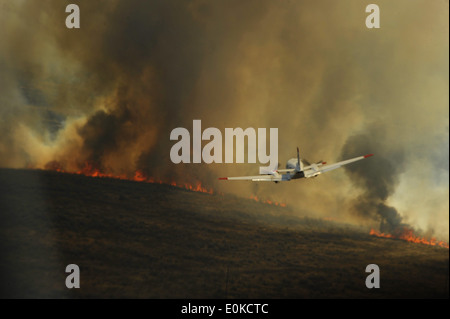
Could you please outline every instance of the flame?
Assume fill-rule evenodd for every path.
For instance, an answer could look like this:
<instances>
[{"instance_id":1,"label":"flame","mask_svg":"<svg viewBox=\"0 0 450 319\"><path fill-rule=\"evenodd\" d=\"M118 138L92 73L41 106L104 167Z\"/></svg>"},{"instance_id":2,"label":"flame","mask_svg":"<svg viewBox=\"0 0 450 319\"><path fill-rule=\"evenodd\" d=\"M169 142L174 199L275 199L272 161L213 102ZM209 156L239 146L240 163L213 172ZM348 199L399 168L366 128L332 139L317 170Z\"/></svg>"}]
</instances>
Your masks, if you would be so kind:
<instances>
[{"instance_id":1,"label":"flame","mask_svg":"<svg viewBox=\"0 0 450 319\"><path fill-rule=\"evenodd\" d=\"M138 171L140 170L136 171L134 176L133 179L134 180L139 182L143 182L147 180L147 179L144 174L140 171Z\"/></svg>"},{"instance_id":2,"label":"flame","mask_svg":"<svg viewBox=\"0 0 450 319\"><path fill-rule=\"evenodd\" d=\"M185 189L190 191L199 192L210 194L214 194L213 188L205 188L199 180L195 184L181 183L174 181L165 181L148 176L140 170L136 170L132 177L125 175L117 175L110 173L105 173L91 164L87 162L84 164L83 168L75 172L71 172L65 171L57 161L52 161L46 165L45 169L65 173L69 173L83 175L92 177L109 178L126 180L130 180L138 182L153 183L170 185L174 187ZM282 203L277 201L259 199L255 194L249 197L251 199L264 204L278 206L283 208L287 206L286 203Z\"/></svg>"},{"instance_id":3,"label":"flame","mask_svg":"<svg viewBox=\"0 0 450 319\"><path fill-rule=\"evenodd\" d=\"M208 189L202 186L203 185L199 182L198 181L194 187L193 185L186 183L182 184L178 184L174 181L173 180L170 184L170 185L175 187L182 188L192 191L205 193L212 194L214 193L211 187L208 191Z\"/></svg>"},{"instance_id":4,"label":"flame","mask_svg":"<svg viewBox=\"0 0 450 319\"><path fill-rule=\"evenodd\" d=\"M286 207L286 204L284 203L280 203L276 201L266 200L261 200L255 195L251 195L249 198L257 202L260 202L265 204L278 206L281 207Z\"/></svg>"},{"instance_id":5,"label":"flame","mask_svg":"<svg viewBox=\"0 0 450 319\"><path fill-rule=\"evenodd\" d=\"M370 230L370 235L378 237L386 238L399 239L415 243L429 245L434 246L438 246L449 249L449 244L443 241L437 241L436 238L427 239L422 237L415 236L412 229L406 228L408 227L403 227L398 231L394 234L382 233L377 231L373 229Z\"/></svg>"},{"instance_id":6,"label":"flame","mask_svg":"<svg viewBox=\"0 0 450 319\"><path fill-rule=\"evenodd\" d=\"M202 185L200 181L197 181L195 185L190 184L186 183L181 184L174 181L170 182L166 182L156 178L147 176L140 170L135 171L134 175L130 177L124 174L120 175L116 175L111 173L104 173L99 169L94 167L90 163L86 162L84 165L84 167L76 172L69 172L64 170L56 161L50 163L44 167L48 170L51 170L63 173L69 173L87 176L92 177L109 178L126 180L130 180L138 182L165 184L170 185L174 187L182 188L190 191L199 192L210 194L215 194L212 188L208 189Z\"/></svg>"},{"instance_id":7,"label":"flame","mask_svg":"<svg viewBox=\"0 0 450 319\"><path fill-rule=\"evenodd\" d=\"M109 173L105 173L101 172L98 168L94 168L90 163L86 162L84 166L81 170L77 171L76 174L88 176L93 177L104 177L118 179L128 179L126 175L116 175Z\"/></svg>"}]
</instances>

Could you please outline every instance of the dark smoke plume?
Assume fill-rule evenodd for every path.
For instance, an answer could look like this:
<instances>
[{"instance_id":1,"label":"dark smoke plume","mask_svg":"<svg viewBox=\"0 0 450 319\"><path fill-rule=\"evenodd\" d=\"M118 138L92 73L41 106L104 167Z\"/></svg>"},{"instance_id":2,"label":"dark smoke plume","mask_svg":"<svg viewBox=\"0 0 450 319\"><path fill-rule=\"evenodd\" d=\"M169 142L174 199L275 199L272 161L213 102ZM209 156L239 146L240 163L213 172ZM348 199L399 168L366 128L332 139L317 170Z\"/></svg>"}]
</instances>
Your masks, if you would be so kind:
<instances>
[{"instance_id":1,"label":"dark smoke plume","mask_svg":"<svg viewBox=\"0 0 450 319\"><path fill-rule=\"evenodd\" d=\"M404 152L400 149L390 149L389 145L386 141L385 128L382 124L374 124L363 134L350 136L344 145L341 154L341 159L346 159L355 154L362 154L376 153L374 159L376 163L371 162L367 160L355 165L344 166L346 172L349 174L353 184L364 191L356 198L353 205L354 212L359 215L380 221L380 231L390 233L396 229L401 225L402 219L396 209L386 204L389 196L393 195L400 180L400 174L404 171L405 163Z\"/></svg>"}]
</instances>

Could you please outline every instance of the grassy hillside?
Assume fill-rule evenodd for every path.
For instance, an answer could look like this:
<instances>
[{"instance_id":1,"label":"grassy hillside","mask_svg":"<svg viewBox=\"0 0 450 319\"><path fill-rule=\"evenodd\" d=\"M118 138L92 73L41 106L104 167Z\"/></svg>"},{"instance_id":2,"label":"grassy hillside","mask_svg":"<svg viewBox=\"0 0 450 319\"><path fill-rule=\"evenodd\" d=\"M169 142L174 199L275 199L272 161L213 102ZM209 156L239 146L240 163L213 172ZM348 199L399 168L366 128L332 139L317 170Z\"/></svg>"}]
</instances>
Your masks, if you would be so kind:
<instances>
[{"instance_id":1,"label":"grassy hillside","mask_svg":"<svg viewBox=\"0 0 450 319\"><path fill-rule=\"evenodd\" d=\"M370 236L366 230L338 223L312 219L296 218L291 210L228 195L213 195L193 192L169 186L103 178L96 178L45 171L0 169L0 204L1 292L3 297L36 298L307 298L448 298L448 249L428 246ZM368 289L365 285L365 266L372 263L378 264L381 272L381 289ZM65 266L74 263L81 269L81 288L68 290L65 285Z\"/></svg>"}]
</instances>

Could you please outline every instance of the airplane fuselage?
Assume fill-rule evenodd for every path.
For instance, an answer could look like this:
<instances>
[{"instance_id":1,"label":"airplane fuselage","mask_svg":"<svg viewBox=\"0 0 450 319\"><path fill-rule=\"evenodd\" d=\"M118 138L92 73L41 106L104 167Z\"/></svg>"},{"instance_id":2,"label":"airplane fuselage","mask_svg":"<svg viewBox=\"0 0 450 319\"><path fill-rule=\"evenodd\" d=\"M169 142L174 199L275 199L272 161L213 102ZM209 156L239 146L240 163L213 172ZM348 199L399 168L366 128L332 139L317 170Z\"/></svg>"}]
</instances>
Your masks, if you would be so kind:
<instances>
[{"instance_id":1,"label":"airplane fuselage","mask_svg":"<svg viewBox=\"0 0 450 319\"><path fill-rule=\"evenodd\" d=\"M286 174L289 179L294 179L315 177L319 175L320 173L319 168L323 163L310 164L310 163L305 160L301 159L300 160L300 164L298 164L299 162L297 158L292 158L287 161L286 165L286 169L293 169L294 171L290 173Z\"/></svg>"}]
</instances>

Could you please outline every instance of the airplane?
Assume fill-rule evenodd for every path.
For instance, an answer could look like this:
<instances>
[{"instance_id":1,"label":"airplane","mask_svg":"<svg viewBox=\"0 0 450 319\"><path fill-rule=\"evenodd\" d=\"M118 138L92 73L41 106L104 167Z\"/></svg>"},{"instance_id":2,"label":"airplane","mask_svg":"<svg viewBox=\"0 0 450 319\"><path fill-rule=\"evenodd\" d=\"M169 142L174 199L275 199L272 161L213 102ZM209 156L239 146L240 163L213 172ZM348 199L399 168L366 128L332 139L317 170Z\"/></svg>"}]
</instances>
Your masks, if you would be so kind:
<instances>
[{"instance_id":1,"label":"airplane","mask_svg":"<svg viewBox=\"0 0 450 319\"><path fill-rule=\"evenodd\" d=\"M348 164L373 156L375 154L370 154L353 158L332 164L326 165L326 162L319 161L319 162L311 164L306 159L300 159L299 149L297 146L297 158L292 158L287 161L286 169L278 169L277 167L271 168L261 167L259 176L220 177L219 180L245 180L258 182L261 181L266 181L278 183L284 181L289 181L293 179L308 178L316 177L321 174L341 167Z\"/></svg>"}]
</instances>

